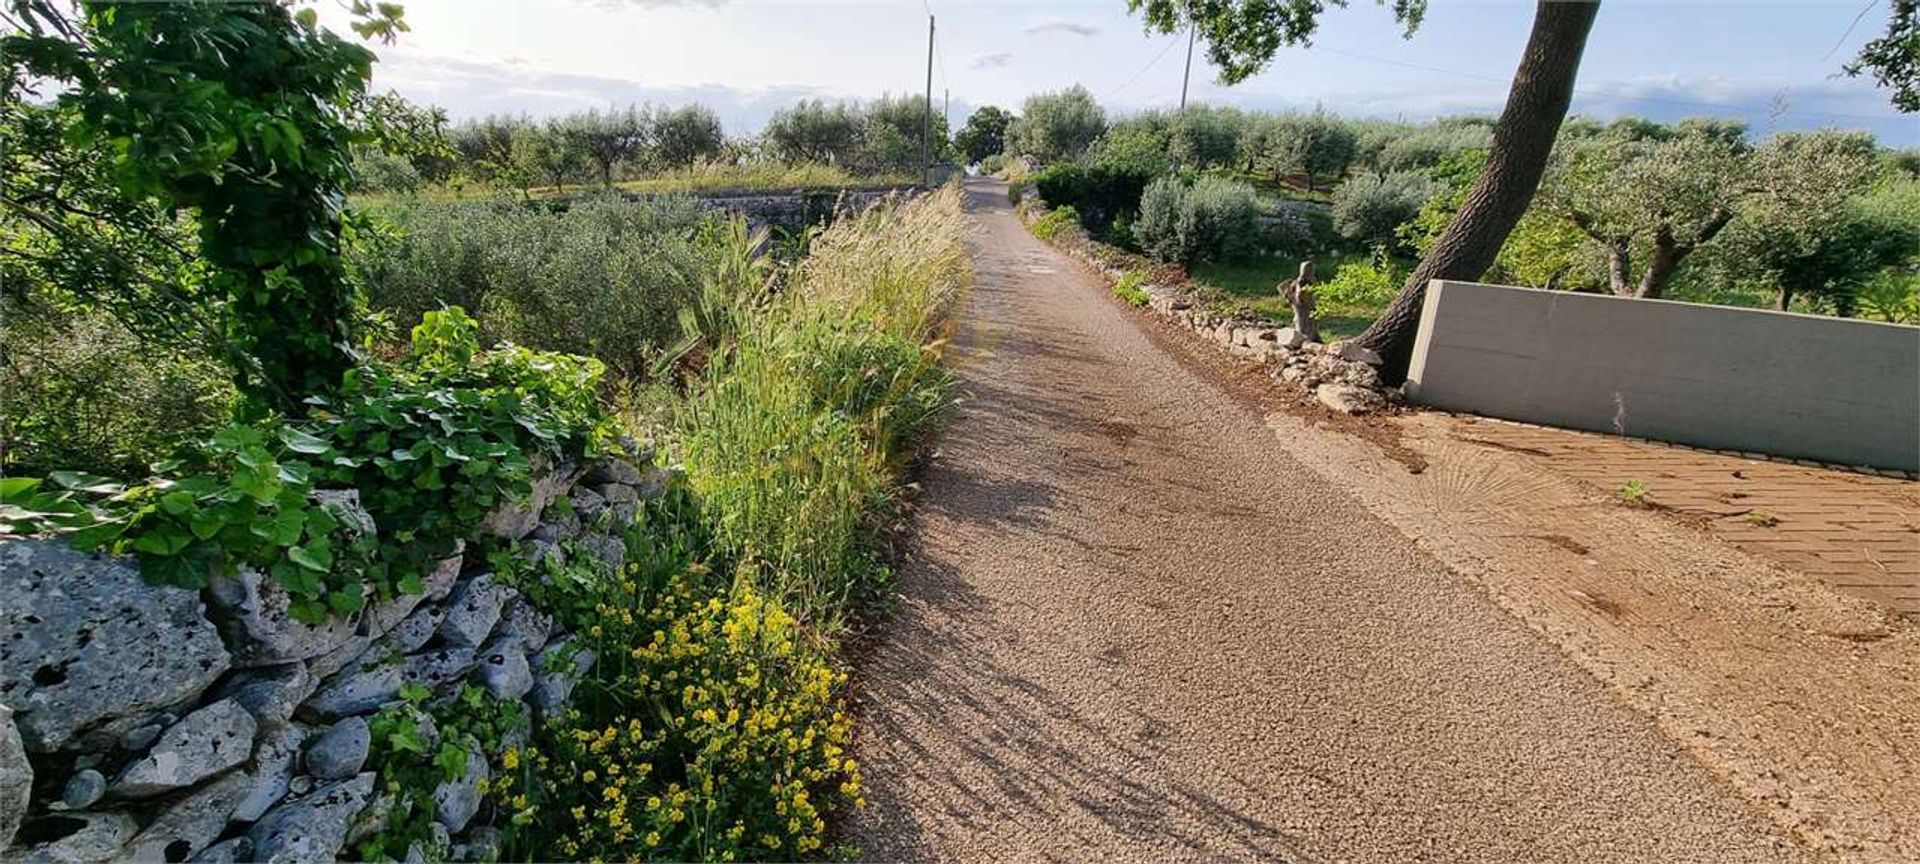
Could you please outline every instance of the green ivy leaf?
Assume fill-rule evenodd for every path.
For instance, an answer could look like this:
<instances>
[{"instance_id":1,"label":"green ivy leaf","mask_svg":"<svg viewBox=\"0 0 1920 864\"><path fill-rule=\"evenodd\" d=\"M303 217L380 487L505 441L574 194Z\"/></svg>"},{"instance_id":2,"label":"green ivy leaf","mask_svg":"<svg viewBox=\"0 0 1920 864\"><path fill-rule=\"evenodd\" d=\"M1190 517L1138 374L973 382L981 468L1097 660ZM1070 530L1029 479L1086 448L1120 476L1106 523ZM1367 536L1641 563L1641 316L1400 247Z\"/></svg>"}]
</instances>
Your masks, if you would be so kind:
<instances>
[{"instance_id":1,"label":"green ivy leaf","mask_svg":"<svg viewBox=\"0 0 1920 864\"><path fill-rule=\"evenodd\" d=\"M288 549L288 558L294 563L308 570L325 573L331 569L333 561L333 556L330 542L321 537L303 546L296 546Z\"/></svg>"},{"instance_id":2,"label":"green ivy leaf","mask_svg":"<svg viewBox=\"0 0 1920 864\"><path fill-rule=\"evenodd\" d=\"M331 447L325 440L292 426L281 427L280 438L292 452L308 455L317 455L327 452Z\"/></svg>"}]
</instances>

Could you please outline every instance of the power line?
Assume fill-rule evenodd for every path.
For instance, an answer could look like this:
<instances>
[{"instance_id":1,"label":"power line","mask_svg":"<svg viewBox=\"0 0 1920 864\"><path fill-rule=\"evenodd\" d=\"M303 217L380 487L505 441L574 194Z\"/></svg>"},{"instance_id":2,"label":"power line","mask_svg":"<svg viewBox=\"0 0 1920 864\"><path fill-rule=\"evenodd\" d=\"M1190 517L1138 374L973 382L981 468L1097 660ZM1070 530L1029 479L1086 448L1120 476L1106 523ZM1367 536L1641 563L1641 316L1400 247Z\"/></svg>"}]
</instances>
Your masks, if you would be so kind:
<instances>
[{"instance_id":1,"label":"power line","mask_svg":"<svg viewBox=\"0 0 1920 864\"><path fill-rule=\"evenodd\" d=\"M1324 47L1316 47L1314 50L1360 60L1428 72L1497 83L1505 83L1510 79L1400 61ZM1693 100L1648 96L1634 96L1577 87L1573 92L1579 96L1700 108L1723 111L1728 105ZM1854 114L1785 110L1777 114L1807 117L1884 122L1893 118Z\"/></svg>"},{"instance_id":2,"label":"power line","mask_svg":"<svg viewBox=\"0 0 1920 864\"><path fill-rule=\"evenodd\" d=\"M1153 68L1179 41L1177 37L1168 41L1161 51L1124 83L1119 86L1108 91L1104 97L1110 97L1128 88L1147 72Z\"/></svg>"}]
</instances>

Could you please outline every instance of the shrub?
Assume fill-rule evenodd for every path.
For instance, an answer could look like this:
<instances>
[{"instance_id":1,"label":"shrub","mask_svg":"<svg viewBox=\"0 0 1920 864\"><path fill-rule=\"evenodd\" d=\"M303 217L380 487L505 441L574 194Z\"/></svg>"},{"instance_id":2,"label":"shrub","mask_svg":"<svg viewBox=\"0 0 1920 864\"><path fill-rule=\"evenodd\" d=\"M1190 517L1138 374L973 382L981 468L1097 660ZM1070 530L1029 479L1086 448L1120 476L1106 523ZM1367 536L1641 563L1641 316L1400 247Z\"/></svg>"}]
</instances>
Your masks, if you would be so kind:
<instances>
[{"instance_id":1,"label":"shrub","mask_svg":"<svg viewBox=\"0 0 1920 864\"><path fill-rule=\"evenodd\" d=\"M1342 237L1370 246L1392 242L1400 226L1414 220L1428 200L1444 190L1442 186L1422 174L1413 172L1399 172L1387 174L1363 174L1350 178L1335 191L1333 203L1333 225Z\"/></svg>"},{"instance_id":2,"label":"shrub","mask_svg":"<svg viewBox=\"0 0 1920 864\"><path fill-rule=\"evenodd\" d=\"M995 175L1003 171L1006 163L1006 156L1001 153L995 153L987 156L979 162L979 170L984 175Z\"/></svg>"},{"instance_id":3,"label":"shrub","mask_svg":"<svg viewBox=\"0 0 1920 864\"><path fill-rule=\"evenodd\" d=\"M573 860L793 860L820 850L826 838L825 815L841 806L862 806L857 763L845 756L852 725L838 695L845 683L794 618L744 579L731 591L708 589L702 568L682 557L644 557L654 563L633 566L614 584L594 585L592 615L580 617L582 647L595 648L600 658L574 695L574 710L542 731L523 763L549 785L524 801L539 814L514 845L522 855Z\"/></svg>"},{"instance_id":4,"label":"shrub","mask_svg":"<svg viewBox=\"0 0 1920 864\"><path fill-rule=\"evenodd\" d=\"M1112 285L1112 291L1115 297L1134 307L1145 307L1151 299L1143 286L1146 281L1145 274L1137 270L1128 270Z\"/></svg>"},{"instance_id":5,"label":"shrub","mask_svg":"<svg viewBox=\"0 0 1920 864\"><path fill-rule=\"evenodd\" d=\"M1 313L6 360L0 370L0 469L11 475L71 470L122 478L142 478L150 464L172 456L179 444L206 436L227 420L235 398L227 367L211 359L143 342L114 320L100 313L63 314L9 302Z\"/></svg>"},{"instance_id":6,"label":"shrub","mask_svg":"<svg viewBox=\"0 0 1920 864\"><path fill-rule=\"evenodd\" d=\"M511 341L540 349L592 356L602 361L621 381L643 379L650 362L681 335L677 314L699 297L705 272L722 244L695 200L672 196L631 201L610 195L579 200L562 210L503 202L432 203L396 200L374 211L394 224L398 233L357 244L352 258L372 309L390 314L402 328L444 304L473 310L484 342Z\"/></svg>"},{"instance_id":7,"label":"shrub","mask_svg":"<svg viewBox=\"0 0 1920 864\"><path fill-rule=\"evenodd\" d=\"M1034 182L1042 198L1053 208L1071 207L1084 227L1094 234L1102 233L1115 221L1137 211L1142 193L1154 175L1129 168L1112 167L1101 164L1062 163L1050 167L1034 176Z\"/></svg>"},{"instance_id":8,"label":"shrub","mask_svg":"<svg viewBox=\"0 0 1920 864\"><path fill-rule=\"evenodd\" d=\"M1377 310L1391 301L1399 290L1399 275L1391 270L1382 270L1365 263L1350 262L1340 265L1333 279L1315 288L1315 299L1322 310Z\"/></svg>"},{"instance_id":9,"label":"shrub","mask_svg":"<svg viewBox=\"0 0 1920 864\"><path fill-rule=\"evenodd\" d=\"M1252 188L1245 183L1203 176L1190 187L1176 177L1162 177L1148 186L1142 198L1140 216L1133 226L1133 235L1143 250L1160 261L1190 265L1239 257L1251 252L1258 225L1258 210Z\"/></svg>"},{"instance_id":10,"label":"shrub","mask_svg":"<svg viewBox=\"0 0 1920 864\"><path fill-rule=\"evenodd\" d=\"M1033 222L1031 230L1036 236L1045 241L1052 242L1065 227L1078 223L1079 217L1073 205L1064 205L1055 208Z\"/></svg>"}]
</instances>

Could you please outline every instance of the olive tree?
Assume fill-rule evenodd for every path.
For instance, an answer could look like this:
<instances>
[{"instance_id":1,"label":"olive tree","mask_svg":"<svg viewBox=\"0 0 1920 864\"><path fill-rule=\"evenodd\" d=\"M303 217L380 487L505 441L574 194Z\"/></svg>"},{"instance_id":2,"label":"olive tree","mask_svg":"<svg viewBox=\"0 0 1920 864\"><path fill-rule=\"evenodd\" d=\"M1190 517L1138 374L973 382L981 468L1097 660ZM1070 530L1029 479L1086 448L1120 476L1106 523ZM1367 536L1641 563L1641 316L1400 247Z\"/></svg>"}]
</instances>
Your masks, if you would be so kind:
<instances>
[{"instance_id":1,"label":"olive tree","mask_svg":"<svg viewBox=\"0 0 1920 864\"><path fill-rule=\"evenodd\" d=\"M1235 160L1243 119L1239 112L1228 107L1192 106L1173 115L1169 127L1169 147L1171 156L1181 165L1196 168L1209 168L1229 165Z\"/></svg>"},{"instance_id":2,"label":"olive tree","mask_svg":"<svg viewBox=\"0 0 1920 864\"><path fill-rule=\"evenodd\" d=\"M801 100L792 107L775 112L762 133L769 150L778 158L790 162L844 163L855 156L862 140L863 119L857 107L844 103L830 104L820 100Z\"/></svg>"},{"instance_id":3,"label":"olive tree","mask_svg":"<svg viewBox=\"0 0 1920 864\"><path fill-rule=\"evenodd\" d=\"M954 137L955 146L969 163L977 163L1006 150L1006 140L1008 128L1013 118L1006 110L989 105L977 109L971 114L963 127Z\"/></svg>"},{"instance_id":4,"label":"olive tree","mask_svg":"<svg viewBox=\"0 0 1920 864\"><path fill-rule=\"evenodd\" d=\"M1318 180L1336 181L1353 161L1356 150L1356 135L1344 122L1323 112L1317 111L1311 114L1281 117L1267 133L1265 157L1269 166L1281 175L1296 174L1304 176L1309 192L1316 189Z\"/></svg>"},{"instance_id":5,"label":"olive tree","mask_svg":"<svg viewBox=\"0 0 1920 864\"><path fill-rule=\"evenodd\" d=\"M604 187L612 187L615 166L632 161L646 149L651 140L652 124L649 115L634 106L601 114L597 109L566 118L561 125L562 137L566 144L595 168Z\"/></svg>"},{"instance_id":6,"label":"olive tree","mask_svg":"<svg viewBox=\"0 0 1920 864\"><path fill-rule=\"evenodd\" d=\"M675 109L663 109L653 116L653 152L661 164L671 167L686 167L701 159L712 158L720 152L725 140L720 120L712 110L704 106L695 104Z\"/></svg>"},{"instance_id":7,"label":"olive tree","mask_svg":"<svg viewBox=\"0 0 1920 864\"><path fill-rule=\"evenodd\" d=\"M1383 378L1394 383L1404 377L1419 323L1426 285L1433 279L1476 279L1493 263L1505 239L1528 208L1569 105L1586 41L1598 10L1598 2L1542 0L1536 6L1532 28L1490 144L1487 166L1452 222L1416 268L1384 313L1358 340L1381 355ZM1265 68L1282 45L1304 44L1311 39L1324 6L1323 0L1128 0L1129 9L1143 13L1148 27L1171 34L1193 23L1224 83L1235 84ZM1394 14L1410 34L1425 16L1426 0L1392 0Z\"/></svg>"},{"instance_id":8,"label":"olive tree","mask_svg":"<svg viewBox=\"0 0 1920 864\"><path fill-rule=\"evenodd\" d=\"M1020 147L1022 152L1046 162L1074 159L1084 155L1107 128L1107 118L1104 110L1083 86L1075 85L1063 91L1042 93L1028 97L1023 104Z\"/></svg>"},{"instance_id":9,"label":"olive tree","mask_svg":"<svg viewBox=\"0 0 1920 864\"><path fill-rule=\"evenodd\" d=\"M1564 217L1605 250L1609 287L1618 296L1661 298L1686 258L1719 235L1744 210L1777 227L1784 248L1795 244L1793 237L1807 238L1800 246L1818 246L1813 239L1830 232L1845 200L1862 189L1876 168L1875 148L1869 136L1831 132L1777 135L1756 150L1725 123L1685 123L1666 128L1643 122L1617 123L1599 134L1568 136L1542 189L1545 208ZM1646 259L1636 275L1633 258L1643 253Z\"/></svg>"}]
</instances>

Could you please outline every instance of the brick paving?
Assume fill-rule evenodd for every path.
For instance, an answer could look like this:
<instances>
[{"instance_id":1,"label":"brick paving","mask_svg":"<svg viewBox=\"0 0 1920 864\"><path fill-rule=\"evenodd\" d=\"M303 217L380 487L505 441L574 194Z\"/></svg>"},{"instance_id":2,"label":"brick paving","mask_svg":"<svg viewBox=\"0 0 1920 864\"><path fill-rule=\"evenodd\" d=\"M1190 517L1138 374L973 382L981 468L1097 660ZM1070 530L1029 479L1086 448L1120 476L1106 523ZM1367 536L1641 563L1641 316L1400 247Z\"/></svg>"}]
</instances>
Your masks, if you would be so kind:
<instances>
[{"instance_id":1,"label":"brick paving","mask_svg":"<svg viewBox=\"0 0 1920 864\"><path fill-rule=\"evenodd\" d=\"M1888 605L1905 614L1920 616L1920 482L1813 465L1699 450L1633 439L1465 416L1451 416L1446 424L1456 438L1533 456L1550 469L1617 494L1627 482L1638 480L1650 503L1668 510L1749 552L1820 578L1838 589Z\"/></svg>"}]
</instances>

